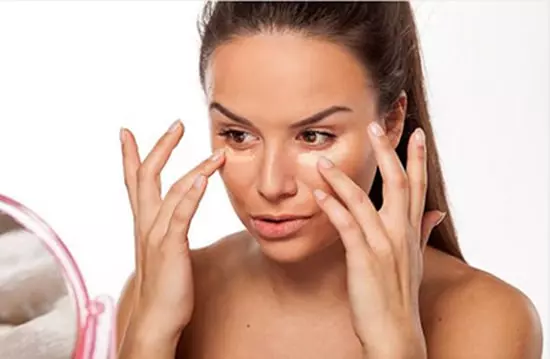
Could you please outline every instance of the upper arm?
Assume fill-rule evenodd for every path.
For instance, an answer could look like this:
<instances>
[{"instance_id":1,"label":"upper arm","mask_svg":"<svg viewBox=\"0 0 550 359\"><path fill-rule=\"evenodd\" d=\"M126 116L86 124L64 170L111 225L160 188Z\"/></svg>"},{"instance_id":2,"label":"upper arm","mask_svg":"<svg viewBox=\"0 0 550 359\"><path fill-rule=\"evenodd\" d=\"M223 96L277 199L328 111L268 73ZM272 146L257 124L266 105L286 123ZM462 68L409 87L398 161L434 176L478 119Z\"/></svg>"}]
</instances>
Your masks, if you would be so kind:
<instances>
[{"instance_id":1,"label":"upper arm","mask_svg":"<svg viewBox=\"0 0 550 359\"><path fill-rule=\"evenodd\" d=\"M116 345L117 351L120 346L125 333L129 318L132 312L133 308L133 304L135 281L135 277L133 273L126 283L123 289L117 305L116 316Z\"/></svg>"},{"instance_id":2,"label":"upper arm","mask_svg":"<svg viewBox=\"0 0 550 359\"><path fill-rule=\"evenodd\" d=\"M436 313L426 336L429 358L470 359L484 359L488 358L511 359L540 359L542 354L542 331L539 317L531 301L522 293L513 287L490 276L481 275L465 284L442 295L433 309Z\"/></svg>"}]
</instances>

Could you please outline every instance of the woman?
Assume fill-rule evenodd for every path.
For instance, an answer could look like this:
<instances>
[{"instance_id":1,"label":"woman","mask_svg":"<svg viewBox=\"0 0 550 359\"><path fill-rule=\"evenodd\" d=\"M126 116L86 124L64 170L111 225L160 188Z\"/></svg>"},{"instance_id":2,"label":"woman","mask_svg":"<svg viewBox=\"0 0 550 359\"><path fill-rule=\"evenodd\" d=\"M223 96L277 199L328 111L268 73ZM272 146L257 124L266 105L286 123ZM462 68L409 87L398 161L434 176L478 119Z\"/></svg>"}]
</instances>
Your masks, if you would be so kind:
<instances>
[{"instance_id":1,"label":"woman","mask_svg":"<svg viewBox=\"0 0 550 359\"><path fill-rule=\"evenodd\" d=\"M143 162L139 158L134 137L126 128L121 131L125 179L134 216L136 239L136 272L126 287L118 307L119 358L457 358L541 358L541 325L530 301L515 288L486 273L468 266L460 251L449 210L426 103L418 41L412 12L409 3L312 3L278 2L250 3L222 2L207 4L202 18L200 76L209 103L213 155L173 185L163 200L160 195L160 172L185 131L179 121L169 128ZM205 249L189 251L187 230L210 176L218 169L234 208L247 231L230 235Z\"/></svg>"}]
</instances>

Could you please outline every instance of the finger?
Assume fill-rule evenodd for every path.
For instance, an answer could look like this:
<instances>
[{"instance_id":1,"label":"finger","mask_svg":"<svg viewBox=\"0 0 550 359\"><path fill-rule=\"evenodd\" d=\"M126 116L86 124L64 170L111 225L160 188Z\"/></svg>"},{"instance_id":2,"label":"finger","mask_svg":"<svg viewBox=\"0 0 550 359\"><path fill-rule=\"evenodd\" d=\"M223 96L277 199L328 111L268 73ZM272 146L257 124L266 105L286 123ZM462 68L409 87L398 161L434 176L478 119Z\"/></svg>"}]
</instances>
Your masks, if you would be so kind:
<instances>
[{"instance_id":1,"label":"finger","mask_svg":"<svg viewBox=\"0 0 550 359\"><path fill-rule=\"evenodd\" d=\"M181 139L183 134L183 128L182 124L179 120L174 122L167 132L161 137L143 162L138 171L138 206L140 233L143 238L149 230L160 207L161 199L160 172L167 162L171 153Z\"/></svg>"},{"instance_id":2,"label":"finger","mask_svg":"<svg viewBox=\"0 0 550 359\"><path fill-rule=\"evenodd\" d=\"M425 135L421 128L417 128L411 137L408 145L407 172L410 185L410 196L409 217L411 222L416 228L420 228L425 209L425 205L427 185L428 178L427 173L427 164L425 144Z\"/></svg>"},{"instance_id":3,"label":"finger","mask_svg":"<svg viewBox=\"0 0 550 359\"><path fill-rule=\"evenodd\" d=\"M377 161L383 183L383 206L389 209L392 216L400 221L404 221L408 218L409 186L408 178L398 156L381 126L375 120L369 124L369 134L375 157Z\"/></svg>"},{"instance_id":4,"label":"finger","mask_svg":"<svg viewBox=\"0 0 550 359\"><path fill-rule=\"evenodd\" d=\"M137 173L141 163L140 157L135 139L131 131L121 127L120 133L120 137L122 154L123 164L124 182L127 189L128 196L130 203L134 221L137 219L137 210L138 206L137 199Z\"/></svg>"},{"instance_id":5,"label":"finger","mask_svg":"<svg viewBox=\"0 0 550 359\"><path fill-rule=\"evenodd\" d=\"M132 132L125 128L121 128L120 137L122 150L123 164L124 180L128 195L131 207L134 227L134 249L136 272L139 275L138 267L142 261L142 254L141 247L139 244L138 211L138 207L137 190L138 186L137 179L137 173L141 163L137 144Z\"/></svg>"},{"instance_id":6,"label":"finger","mask_svg":"<svg viewBox=\"0 0 550 359\"><path fill-rule=\"evenodd\" d=\"M446 217L446 212L436 211L430 211L425 214L422 219L421 234L421 246L422 250L424 250L428 242L430 236L434 228L438 226Z\"/></svg>"},{"instance_id":7,"label":"finger","mask_svg":"<svg viewBox=\"0 0 550 359\"><path fill-rule=\"evenodd\" d=\"M214 153L211 157L207 159L193 169L175 183L172 186L167 193L163 202L154 221L153 227L151 231L151 237L156 238L163 238L168 228L168 225L176 207L183 197L190 189L196 176L200 174L209 177L225 163L225 151L221 149Z\"/></svg>"},{"instance_id":8,"label":"finger","mask_svg":"<svg viewBox=\"0 0 550 359\"><path fill-rule=\"evenodd\" d=\"M374 242L384 233L383 223L376 209L368 196L355 182L339 169L328 159L324 157L320 157L318 164L319 170L322 176L334 191L337 196L343 203L355 218L366 237L373 247L378 247Z\"/></svg>"},{"instance_id":9,"label":"finger","mask_svg":"<svg viewBox=\"0 0 550 359\"><path fill-rule=\"evenodd\" d=\"M342 241L346 251L347 256L363 252L369 249L368 243L365 239L364 234L359 224L348 210L331 195L319 189L315 189L314 194L317 202L319 206L325 213L340 235Z\"/></svg>"},{"instance_id":10,"label":"finger","mask_svg":"<svg viewBox=\"0 0 550 359\"><path fill-rule=\"evenodd\" d=\"M207 183L207 177L202 174L198 174L194 179L191 187L180 202L177 205L171 216L167 232L160 245L169 251L188 252L189 248L187 237L188 232L191 221L195 214L199 203L204 194Z\"/></svg>"}]
</instances>

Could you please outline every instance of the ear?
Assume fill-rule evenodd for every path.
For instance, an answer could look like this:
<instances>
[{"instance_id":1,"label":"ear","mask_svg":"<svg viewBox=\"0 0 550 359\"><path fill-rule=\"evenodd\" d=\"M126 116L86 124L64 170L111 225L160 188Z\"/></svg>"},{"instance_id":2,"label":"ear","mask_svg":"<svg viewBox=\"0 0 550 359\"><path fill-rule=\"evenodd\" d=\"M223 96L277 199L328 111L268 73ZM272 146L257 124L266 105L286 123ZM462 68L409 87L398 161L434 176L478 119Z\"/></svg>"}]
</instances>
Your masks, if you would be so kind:
<instances>
[{"instance_id":1,"label":"ear","mask_svg":"<svg viewBox=\"0 0 550 359\"><path fill-rule=\"evenodd\" d=\"M389 111L386 114L384 123L386 132L389 139L394 149L397 147L401 138L403 131L404 127L404 123L407 111L407 97L406 92L402 90L397 100L393 104Z\"/></svg>"}]
</instances>

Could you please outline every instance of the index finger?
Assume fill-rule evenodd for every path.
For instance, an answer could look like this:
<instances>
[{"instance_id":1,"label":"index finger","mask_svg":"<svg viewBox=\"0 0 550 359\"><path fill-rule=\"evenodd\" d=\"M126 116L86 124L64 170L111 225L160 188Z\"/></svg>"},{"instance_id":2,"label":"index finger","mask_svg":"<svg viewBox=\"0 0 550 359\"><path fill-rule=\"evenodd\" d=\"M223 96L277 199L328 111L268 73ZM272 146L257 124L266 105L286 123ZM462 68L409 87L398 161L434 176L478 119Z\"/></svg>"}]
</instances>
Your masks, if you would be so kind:
<instances>
[{"instance_id":1,"label":"index finger","mask_svg":"<svg viewBox=\"0 0 550 359\"><path fill-rule=\"evenodd\" d=\"M184 195L188 192L197 176L200 174L204 175L207 179L215 173L225 162L225 153L224 149L220 149L215 152L207 159L202 162L171 186L165 197L165 198L155 219L151 233L151 238L155 238L159 239L163 237L167 231L170 220L175 209L178 204L182 199Z\"/></svg>"},{"instance_id":2,"label":"index finger","mask_svg":"<svg viewBox=\"0 0 550 359\"><path fill-rule=\"evenodd\" d=\"M121 152L122 150L123 168L124 182L126 187L130 203L133 216L135 222L137 219L137 173L141 163L140 157L135 139L131 131L125 128L121 128L120 130Z\"/></svg>"},{"instance_id":3,"label":"index finger","mask_svg":"<svg viewBox=\"0 0 550 359\"><path fill-rule=\"evenodd\" d=\"M137 185L139 236L144 236L149 232L160 207L162 202L161 193L161 172L175 148L179 143L183 135L184 129L183 124L180 120L176 120L170 127L160 138L156 143L141 165L138 171L138 187Z\"/></svg>"}]
</instances>

